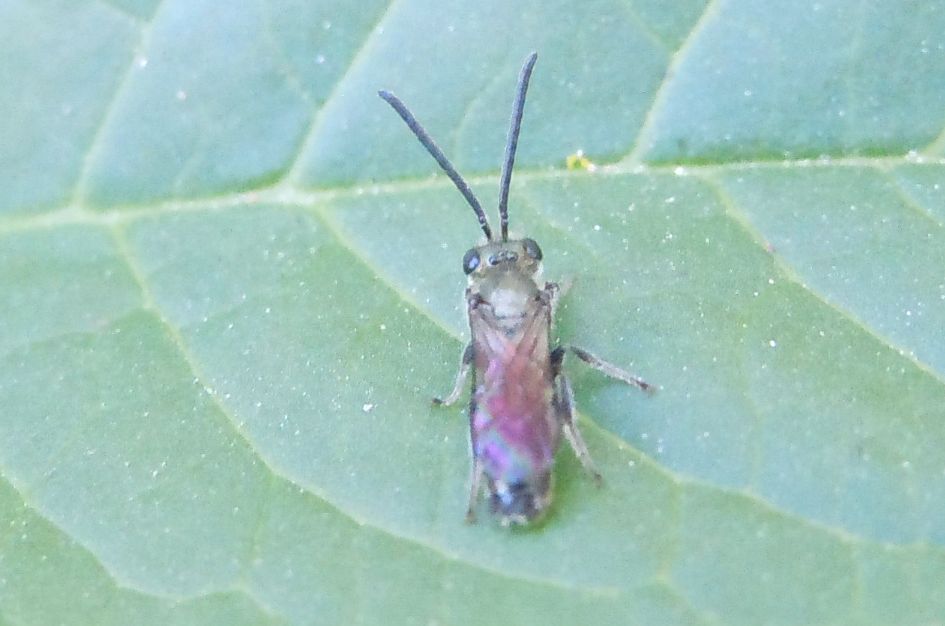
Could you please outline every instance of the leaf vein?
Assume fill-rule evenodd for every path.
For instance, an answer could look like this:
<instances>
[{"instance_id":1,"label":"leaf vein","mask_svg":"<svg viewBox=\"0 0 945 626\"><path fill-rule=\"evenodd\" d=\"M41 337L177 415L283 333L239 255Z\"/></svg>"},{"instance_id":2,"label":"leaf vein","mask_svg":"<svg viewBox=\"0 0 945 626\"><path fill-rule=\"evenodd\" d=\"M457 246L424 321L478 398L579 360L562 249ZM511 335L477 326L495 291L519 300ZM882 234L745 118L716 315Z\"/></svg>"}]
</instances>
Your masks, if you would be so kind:
<instances>
[{"instance_id":1,"label":"leaf vein","mask_svg":"<svg viewBox=\"0 0 945 626\"><path fill-rule=\"evenodd\" d=\"M170 602L179 602L187 599L174 594L164 594L142 589L131 583L123 580L107 566L105 562L91 549L80 541L28 496L28 491L10 478L8 472L0 467L0 480L19 496L25 508L32 512L35 516L47 524L58 533L72 541L91 557L102 571L112 582L116 589L128 591Z\"/></svg>"},{"instance_id":2,"label":"leaf vein","mask_svg":"<svg viewBox=\"0 0 945 626\"><path fill-rule=\"evenodd\" d=\"M616 5L622 7L631 24L637 27L648 40L668 55L673 54L673 47L668 43L644 20L631 0L617 0Z\"/></svg>"},{"instance_id":3,"label":"leaf vein","mask_svg":"<svg viewBox=\"0 0 945 626\"><path fill-rule=\"evenodd\" d=\"M655 120L664 102L677 70L686 59L689 50L698 36L718 13L722 0L710 0L705 7L701 15L695 22L679 47L670 59L661 82L655 91L650 105L647 110L644 120L637 134L636 140L628 153L620 160L635 163L642 163L642 155L649 147L649 143L654 130Z\"/></svg>"},{"instance_id":4,"label":"leaf vein","mask_svg":"<svg viewBox=\"0 0 945 626\"><path fill-rule=\"evenodd\" d=\"M390 15L398 0L390 0L388 4L375 23L367 32L361 45L352 56L348 65L336 82L326 98L312 116L309 126L302 136L295 154L291 157L286 171L276 184L291 180L296 183L306 154L315 140L324 120L325 113L329 106L340 93L342 87L356 67L360 65L371 44L382 31L382 25Z\"/></svg>"},{"instance_id":5,"label":"leaf vein","mask_svg":"<svg viewBox=\"0 0 945 626\"><path fill-rule=\"evenodd\" d=\"M142 21L138 41L130 53L130 60L124 72L118 82L112 97L106 106L101 119L93 135L88 148L82 161L82 165L71 194L70 204L81 206L87 193L87 187L94 161L101 148L105 132L114 116L125 93L128 89L137 68L141 51L148 47L151 31L161 10L166 4L167 0L160 0L149 20Z\"/></svg>"},{"instance_id":6,"label":"leaf vein","mask_svg":"<svg viewBox=\"0 0 945 626\"><path fill-rule=\"evenodd\" d=\"M273 29L271 11L269 2L263 2L260 7L262 15L264 40L272 50L274 57L273 61L289 88L297 93L304 102L311 104L314 98L300 77L293 64L287 55L285 49L281 44Z\"/></svg>"},{"instance_id":7,"label":"leaf vein","mask_svg":"<svg viewBox=\"0 0 945 626\"><path fill-rule=\"evenodd\" d=\"M366 185L356 184L310 189L303 189L273 184L192 198L170 198L163 200L115 205L106 210L96 211L72 202L44 211L0 218L0 235L27 230L55 227L66 224L84 223L103 224L134 221L141 218L177 212L219 210L255 203L270 202L281 204L309 204L339 197L351 197L365 193ZM763 160L733 162L722 164L685 165L685 171L695 174L747 171L762 169L789 169L861 168L865 167L884 168L919 163L945 167L945 157L918 160L908 154L883 157L850 157L831 159ZM564 179L583 176L632 176L661 175L678 170L681 166L677 164L632 164L624 163L601 166L594 174L560 168L516 169L516 181ZM441 176L404 177L370 185L370 191L377 194L440 189L452 186L448 178ZM466 177L471 186L495 184L497 173Z\"/></svg>"},{"instance_id":8,"label":"leaf vein","mask_svg":"<svg viewBox=\"0 0 945 626\"><path fill-rule=\"evenodd\" d=\"M930 365L918 359L912 351L898 345L890 338L869 326L839 303L835 303L826 295L805 282L799 274L780 256L771 253L772 260L784 279L798 286L824 305L832 310L879 343L907 360L917 369L939 384L945 387L945 374L940 373ZM725 214L747 234L749 240L768 254L762 235L716 180L708 176L699 177L717 197L725 209Z\"/></svg>"},{"instance_id":9,"label":"leaf vein","mask_svg":"<svg viewBox=\"0 0 945 626\"><path fill-rule=\"evenodd\" d=\"M695 607L687 596L682 591L675 581L667 577L658 579L655 584L657 587L662 589L682 606L683 610L687 612L689 617L697 619L700 623L712 626L716 626L722 623L718 619L706 612Z\"/></svg>"},{"instance_id":10,"label":"leaf vein","mask_svg":"<svg viewBox=\"0 0 945 626\"><path fill-rule=\"evenodd\" d=\"M945 222L939 219L913 196L903 185L902 180L898 177L884 170L880 170L892 183L895 191L898 196L908 208L913 209L917 214L941 228L945 228Z\"/></svg>"},{"instance_id":11,"label":"leaf vein","mask_svg":"<svg viewBox=\"0 0 945 626\"><path fill-rule=\"evenodd\" d=\"M928 143L920 152L924 155L934 158L940 155L945 147L945 127L943 127L939 134Z\"/></svg>"},{"instance_id":12,"label":"leaf vein","mask_svg":"<svg viewBox=\"0 0 945 626\"><path fill-rule=\"evenodd\" d=\"M143 24L144 20L139 15L135 14L122 6L115 3L110 0L93 0L98 4L107 10L139 26Z\"/></svg>"}]
</instances>

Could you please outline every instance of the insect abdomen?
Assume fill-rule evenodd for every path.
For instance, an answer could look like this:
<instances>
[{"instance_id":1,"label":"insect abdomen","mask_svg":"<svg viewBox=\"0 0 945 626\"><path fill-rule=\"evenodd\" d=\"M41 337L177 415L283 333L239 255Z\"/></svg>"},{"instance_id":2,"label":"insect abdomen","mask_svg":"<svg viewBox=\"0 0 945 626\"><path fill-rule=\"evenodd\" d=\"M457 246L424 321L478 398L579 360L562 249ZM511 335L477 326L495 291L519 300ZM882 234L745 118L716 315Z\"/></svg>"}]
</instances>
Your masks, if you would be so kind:
<instances>
[{"instance_id":1,"label":"insect abdomen","mask_svg":"<svg viewBox=\"0 0 945 626\"><path fill-rule=\"evenodd\" d=\"M548 350L548 325L538 313L522 323L521 331L510 336L503 330L491 325L474 334L476 380L471 427L474 454L481 463L488 482L493 510L505 518L523 522L540 515L550 502L551 488L551 472L560 432L552 404L553 389ZM471 319L476 327L477 316L472 314Z\"/></svg>"}]
</instances>

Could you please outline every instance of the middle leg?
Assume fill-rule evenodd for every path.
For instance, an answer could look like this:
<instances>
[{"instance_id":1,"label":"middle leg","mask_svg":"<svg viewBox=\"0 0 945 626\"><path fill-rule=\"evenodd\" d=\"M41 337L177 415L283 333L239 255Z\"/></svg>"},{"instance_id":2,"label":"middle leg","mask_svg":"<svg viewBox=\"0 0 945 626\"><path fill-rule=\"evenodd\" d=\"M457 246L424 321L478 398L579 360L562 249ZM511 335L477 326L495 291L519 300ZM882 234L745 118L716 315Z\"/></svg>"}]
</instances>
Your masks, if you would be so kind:
<instances>
[{"instance_id":1,"label":"middle leg","mask_svg":"<svg viewBox=\"0 0 945 626\"><path fill-rule=\"evenodd\" d=\"M642 390L651 393L655 391L654 387L641 378L614 365L581 348L572 345L570 348L575 355L591 367L610 377L630 385L636 386Z\"/></svg>"}]
</instances>

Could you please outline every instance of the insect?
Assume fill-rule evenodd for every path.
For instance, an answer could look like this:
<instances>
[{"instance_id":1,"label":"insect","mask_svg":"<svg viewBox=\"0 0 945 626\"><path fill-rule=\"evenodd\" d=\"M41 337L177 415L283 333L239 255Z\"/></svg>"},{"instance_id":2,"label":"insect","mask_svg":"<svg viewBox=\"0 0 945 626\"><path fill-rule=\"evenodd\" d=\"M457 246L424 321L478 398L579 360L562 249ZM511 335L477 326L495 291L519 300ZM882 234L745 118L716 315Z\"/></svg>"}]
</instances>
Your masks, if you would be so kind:
<instances>
[{"instance_id":1,"label":"insect","mask_svg":"<svg viewBox=\"0 0 945 626\"><path fill-rule=\"evenodd\" d=\"M519 78L501 174L499 202L500 237L494 236L482 207L469 186L409 110L396 96L386 90L378 93L395 110L459 190L474 211L486 240L466 252L461 263L468 280L465 296L471 341L464 349L454 387L445 399L434 398L434 404L451 405L460 397L467 377L473 373L469 409L472 462L466 520L472 522L484 478L490 506L503 525L530 523L545 515L552 501L554 455L563 434L584 467L599 485L601 479L575 421L572 388L561 367L568 349L585 363L613 378L648 391L650 384L576 346L552 346L551 331L554 311L562 290L555 282L540 283L542 251L537 242L531 238L510 239L508 232L508 196L527 89L537 53L527 57Z\"/></svg>"}]
</instances>

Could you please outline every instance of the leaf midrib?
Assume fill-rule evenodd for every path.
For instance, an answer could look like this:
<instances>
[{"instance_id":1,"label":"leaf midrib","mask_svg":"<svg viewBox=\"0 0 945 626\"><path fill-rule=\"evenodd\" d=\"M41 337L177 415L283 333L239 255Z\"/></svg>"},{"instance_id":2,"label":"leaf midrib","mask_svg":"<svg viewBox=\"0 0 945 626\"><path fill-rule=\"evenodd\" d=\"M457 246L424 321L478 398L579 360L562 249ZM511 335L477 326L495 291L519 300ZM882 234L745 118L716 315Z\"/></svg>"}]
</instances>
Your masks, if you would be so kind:
<instances>
[{"instance_id":1,"label":"leaf midrib","mask_svg":"<svg viewBox=\"0 0 945 626\"><path fill-rule=\"evenodd\" d=\"M140 219L181 212L222 210L250 204L297 205L307 207L338 199L368 195L380 195L453 188L449 179L432 170L428 175L402 178L385 182L362 181L332 186L301 188L284 181L218 194L187 198L176 198L138 203L116 204L98 210L76 200L44 210L29 212L11 210L12 215L0 216L0 236L14 232L35 230L69 224L101 224L130 223ZM866 168L885 173L900 166L919 165L933 165L945 167L945 157L928 157L907 154L877 157L814 158L740 161L714 164L633 164L623 162L598 166L594 172L552 167L515 170L513 188L521 182L590 177L639 176L709 176L739 171L850 168ZM465 177L472 187L497 187L498 172ZM914 207L916 201L906 194L901 195ZM940 225L945 225L923 210L928 218Z\"/></svg>"}]
</instances>

